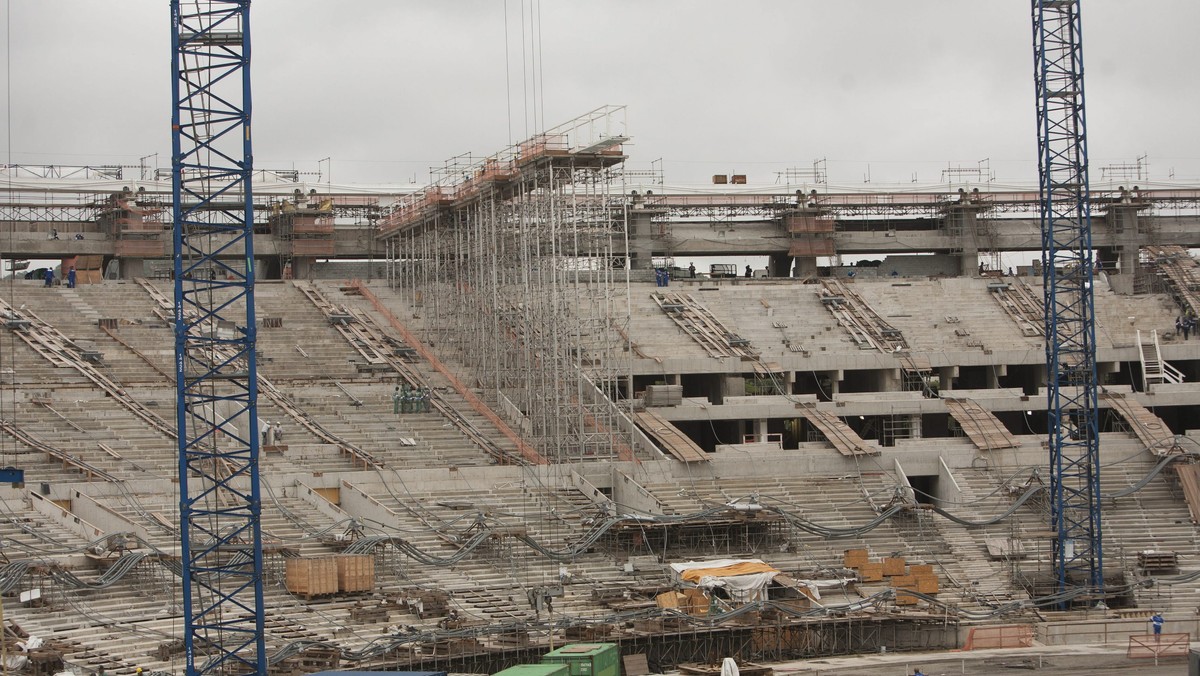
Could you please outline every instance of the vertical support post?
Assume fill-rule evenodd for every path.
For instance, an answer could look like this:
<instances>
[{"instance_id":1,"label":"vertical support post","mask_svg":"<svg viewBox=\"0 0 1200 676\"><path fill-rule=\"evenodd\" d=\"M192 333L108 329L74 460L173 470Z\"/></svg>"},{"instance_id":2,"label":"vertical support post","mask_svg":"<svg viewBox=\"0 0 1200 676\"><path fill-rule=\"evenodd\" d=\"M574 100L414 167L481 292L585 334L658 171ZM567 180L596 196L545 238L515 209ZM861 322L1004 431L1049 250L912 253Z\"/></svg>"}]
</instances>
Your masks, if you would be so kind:
<instances>
[{"instance_id":1,"label":"vertical support post","mask_svg":"<svg viewBox=\"0 0 1200 676\"><path fill-rule=\"evenodd\" d=\"M1053 554L1059 594L1082 588L1097 592L1103 591L1101 512L1099 480L1099 446L1093 291L1093 270L1080 11L1080 0L1032 0L1038 139L1044 293L1051 490L1051 528L1056 534Z\"/></svg>"}]
</instances>

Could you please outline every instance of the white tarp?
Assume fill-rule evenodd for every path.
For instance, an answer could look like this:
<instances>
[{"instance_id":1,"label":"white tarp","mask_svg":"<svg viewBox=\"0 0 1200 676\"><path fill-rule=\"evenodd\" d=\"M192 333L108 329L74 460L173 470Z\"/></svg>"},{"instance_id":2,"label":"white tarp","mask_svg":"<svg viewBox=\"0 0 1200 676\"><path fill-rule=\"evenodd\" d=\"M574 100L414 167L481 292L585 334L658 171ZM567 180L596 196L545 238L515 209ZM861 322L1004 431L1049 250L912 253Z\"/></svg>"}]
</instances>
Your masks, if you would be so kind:
<instances>
[{"instance_id":1,"label":"white tarp","mask_svg":"<svg viewBox=\"0 0 1200 676\"><path fill-rule=\"evenodd\" d=\"M780 572L759 559L717 559L719 560L697 561L669 564L676 579L684 579L684 573L691 571L704 571L722 569L729 569L731 574L705 574L698 577L688 575L688 579L699 587L709 589L719 587L727 592L731 600L742 603L767 599L766 589L774 577ZM738 569L752 569L758 572L740 573Z\"/></svg>"}]
</instances>

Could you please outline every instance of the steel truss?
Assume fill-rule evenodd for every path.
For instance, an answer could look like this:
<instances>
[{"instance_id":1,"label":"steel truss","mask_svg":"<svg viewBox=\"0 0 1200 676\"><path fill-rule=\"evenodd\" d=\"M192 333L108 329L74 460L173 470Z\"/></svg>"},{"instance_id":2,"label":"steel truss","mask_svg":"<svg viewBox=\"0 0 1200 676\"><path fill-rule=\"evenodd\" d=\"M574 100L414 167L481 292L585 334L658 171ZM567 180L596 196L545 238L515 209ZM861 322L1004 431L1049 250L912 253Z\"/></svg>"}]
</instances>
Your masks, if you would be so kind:
<instances>
[{"instance_id":1,"label":"steel truss","mask_svg":"<svg viewBox=\"0 0 1200 676\"><path fill-rule=\"evenodd\" d=\"M266 674L267 658L264 644L263 567L260 521L254 295L250 70L249 0L172 0L173 99L172 146L177 407L184 616L187 673Z\"/></svg>"},{"instance_id":2,"label":"steel truss","mask_svg":"<svg viewBox=\"0 0 1200 676\"><path fill-rule=\"evenodd\" d=\"M1053 555L1059 591L1081 587L1103 590L1097 386L1093 297L1093 272L1080 13L1080 0L1032 0L1038 130L1044 291L1050 465L1051 527L1056 534Z\"/></svg>"}]
</instances>

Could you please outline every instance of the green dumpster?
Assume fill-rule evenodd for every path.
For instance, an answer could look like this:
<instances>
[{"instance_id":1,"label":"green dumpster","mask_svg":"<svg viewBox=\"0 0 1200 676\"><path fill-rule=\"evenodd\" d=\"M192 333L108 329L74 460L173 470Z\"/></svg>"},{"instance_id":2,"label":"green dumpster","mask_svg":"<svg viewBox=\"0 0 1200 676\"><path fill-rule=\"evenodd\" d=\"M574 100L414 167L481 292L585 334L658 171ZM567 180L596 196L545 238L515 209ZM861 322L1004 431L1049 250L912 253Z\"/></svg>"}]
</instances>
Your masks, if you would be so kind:
<instances>
[{"instance_id":1,"label":"green dumpster","mask_svg":"<svg viewBox=\"0 0 1200 676\"><path fill-rule=\"evenodd\" d=\"M517 665L496 673L494 676L569 676L570 670L569 665L553 663L551 664L529 664Z\"/></svg>"},{"instance_id":2,"label":"green dumpster","mask_svg":"<svg viewBox=\"0 0 1200 676\"><path fill-rule=\"evenodd\" d=\"M553 663L570 665L570 676L620 676L620 658L617 645L612 643L582 643L568 645L548 653L542 659L543 664Z\"/></svg>"}]
</instances>

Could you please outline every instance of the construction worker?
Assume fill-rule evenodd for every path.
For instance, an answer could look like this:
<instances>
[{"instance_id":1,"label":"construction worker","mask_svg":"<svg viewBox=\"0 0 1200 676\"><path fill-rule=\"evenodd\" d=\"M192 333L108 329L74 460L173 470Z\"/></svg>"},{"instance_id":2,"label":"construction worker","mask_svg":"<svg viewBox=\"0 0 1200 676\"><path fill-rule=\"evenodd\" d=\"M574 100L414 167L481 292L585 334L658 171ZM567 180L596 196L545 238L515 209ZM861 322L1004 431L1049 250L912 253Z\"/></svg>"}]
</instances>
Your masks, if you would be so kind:
<instances>
[{"instance_id":1,"label":"construction worker","mask_svg":"<svg viewBox=\"0 0 1200 676\"><path fill-rule=\"evenodd\" d=\"M688 269L690 278L696 278L696 268L694 263L689 263Z\"/></svg>"},{"instance_id":2,"label":"construction worker","mask_svg":"<svg viewBox=\"0 0 1200 676\"><path fill-rule=\"evenodd\" d=\"M69 268L67 275L67 288L76 288L76 271L74 266Z\"/></svg>"},{"instance_id":3,"label":"construction worker","mask_svg":"<svg viewBox=\"0 0 1200 676\"><path fill-rule=\"evenodd\" d=\"M401 389L398 384L394 389L392 396L393 410L393 414L400 414L401 396Z\"/></svg>"},{"instance_id":4,"label":"construction worker","mask_svg":"<svg viewBox=\"0 0 1200 676\"><path fill-rule=\"evenodd\" d=\"M1153 633L1156 639L1156 641L1160 639L1164 622L1164 618L1159 611L1153 611L1153 614L1150 619L1152 626Z\"/></svg>"},{"instance_id":5,"label":"construction worker","mask_svg":"<svg viewBox=\"0 0 1200 676\"><path fill-rule=\"evenodd\" d=\"M422 403L423 411L427 413L431 411L431 403L432 393L431 388L423 388L422 399Z\"/></svg>"},{"instance_id":6,"label":"construction worker","mask_svg":"<svg viewBox=\"0 0 1200 676\"><path fill-rule=\"evenodd\" d=\"M44 275L44 287L49 288L53 285L54 279L54 272L53 268L46 268Z\"/></svg>"}]
</instances>

